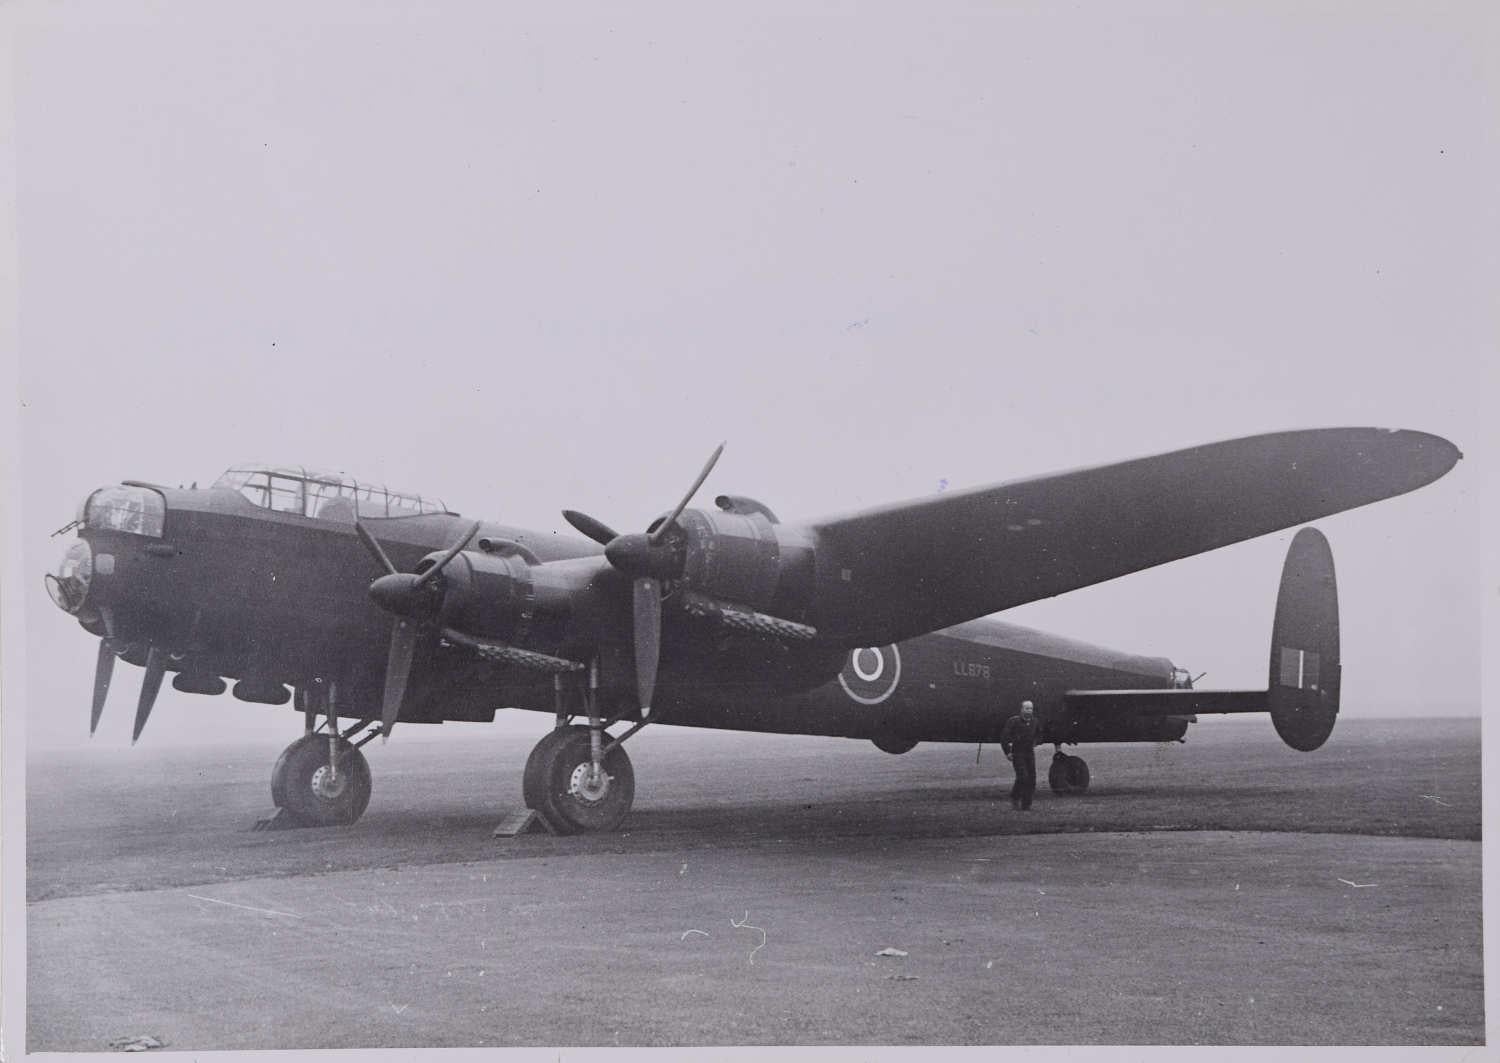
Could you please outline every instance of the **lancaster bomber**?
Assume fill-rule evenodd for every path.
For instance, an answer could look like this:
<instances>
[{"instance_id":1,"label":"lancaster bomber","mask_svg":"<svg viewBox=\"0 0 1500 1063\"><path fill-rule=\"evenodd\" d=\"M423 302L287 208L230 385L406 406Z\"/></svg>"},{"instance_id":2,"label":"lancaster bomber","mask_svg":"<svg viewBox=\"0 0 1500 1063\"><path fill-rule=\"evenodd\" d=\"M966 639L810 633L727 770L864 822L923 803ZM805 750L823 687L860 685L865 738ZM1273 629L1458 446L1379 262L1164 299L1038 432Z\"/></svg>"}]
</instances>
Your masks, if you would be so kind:
<instances>
[{"instance_id":1,"label":"lancaster bomber","mask_svg":"<svg viewBox=\"0 0 1500 1063\"><path fill-rule=\"evenodd\" d=\"M716 449L680 503L641 532L621 532L579 511L562 513L582 538L467 519L435 499L301 467L235 466L204 490L127 480L87 495L59 569L44 577L53 600L99 640L89 731L98 726L117 657L144 669L132 736L139 740L167 672L176 690L248 701L296 708L304 726L271 771L272 801L293 826L353 824L369 802L372 776L361 746L403 724L491 720L505 706L555 714L555 727L535 745L522 773L524 802L557 834L616 829L633 804L634 772L623 745L644 727L658 724L857 738L897 755L922 742L992 742L1023 698L1036 704L1041 741L1056 746L1048 781L1058 793L1088 789L1088 765L1063 745L1181 740L1198 714L1265 712L1286 744L1310 752L1327 741L1338 714L1341 677L1337 596L1331 551L1321 532L1305 526L1293 538L1281 575L1265 690L1202 690L1171 659L1127 654L1007 623L990 614L1409 492L1444 476L1462 456L1450 441L1422 432L1374 428L1328 428L1257 435L1126 461L936 495L814 520L784 523L760 500L720 494L713 508L688 508L724 448Z\"/></svg>"}]
</instances>

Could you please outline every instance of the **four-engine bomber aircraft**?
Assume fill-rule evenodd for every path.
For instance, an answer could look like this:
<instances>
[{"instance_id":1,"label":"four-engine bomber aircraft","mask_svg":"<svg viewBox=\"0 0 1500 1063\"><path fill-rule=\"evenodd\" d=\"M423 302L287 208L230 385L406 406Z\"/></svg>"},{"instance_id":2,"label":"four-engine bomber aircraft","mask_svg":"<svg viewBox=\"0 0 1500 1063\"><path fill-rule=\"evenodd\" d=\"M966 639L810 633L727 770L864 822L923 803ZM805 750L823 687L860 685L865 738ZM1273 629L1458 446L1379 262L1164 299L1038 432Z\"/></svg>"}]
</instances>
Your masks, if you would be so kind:
<instances>
[{"instance_id":1,"label":"four-engine bomber aircraft","mask_svg":"<svg viewBox=\"0 0 1500 1063\"><path fill-rule=\"evenodd\" d=\"M1306 527L1294 537L1283 570L1273 629L1267 690L1201 691L1168 659L1125 654L986 618L989 614L1411 491L1444 475L1462 455L1447 439L1408 430L1338 428L1266 434L1117 463L933 496L803 523L783 523L760 501L723 494L713 510L686 508L723 450L720 445L680 504L641 533L621 534L582 512L563 513L585 540L464 519L434 500L299 468L235 467L203 491L129 481L88 495L60 568L45 578L54 600L100 640L90 727L97 727L117 656L144 668L133 733L139 738L167 671L177 691L220 695L231 678L238 699L298 708L306 730L277 760L270 783L275 804L296 825L349 824L364 812L372 783L361 746L401 722L490 721L499 706L554 712L557 726L536 745L523 771L524 800L558 833L615 829L632 804L635 776L622 744L648 723L862 738L893 754L925 741L992 742L1023 697L1036 703L1042 740L1057 746L1048 781L1060 793L1088 788L1088 767L1062 744L1178 740L1198 713L1268 712L1280 737L1299 751L1320 747L1336 722L1341 678L1337 602L1331 553L1321 533Z\"/></svg>"}]
</instances>

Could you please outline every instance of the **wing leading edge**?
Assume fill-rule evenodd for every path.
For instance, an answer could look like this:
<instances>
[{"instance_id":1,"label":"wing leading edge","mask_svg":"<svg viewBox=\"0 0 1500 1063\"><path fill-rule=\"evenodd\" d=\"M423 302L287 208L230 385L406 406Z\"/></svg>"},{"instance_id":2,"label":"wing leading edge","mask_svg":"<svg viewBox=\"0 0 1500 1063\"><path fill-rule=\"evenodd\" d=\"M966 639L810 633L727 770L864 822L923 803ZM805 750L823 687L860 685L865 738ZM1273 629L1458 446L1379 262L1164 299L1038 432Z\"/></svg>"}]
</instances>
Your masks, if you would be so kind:
<instances>
[{"instance_id":1,"label":"wing leading edge","mask_svg":"<svg viewBox=\"0 0 1500 1063\"><path fill-rule=\"evenodd\" d=\"M1025 603L1049 597L1415 490L1446 474L1462 455L1447 439L1415 431L1372 428L1335 428L1272 433L1205 445L1154 456L929 497L815 522L818 564L817 628L826 638L852 645L875 645L905 639Z\"/></svg>"}]
</instances>

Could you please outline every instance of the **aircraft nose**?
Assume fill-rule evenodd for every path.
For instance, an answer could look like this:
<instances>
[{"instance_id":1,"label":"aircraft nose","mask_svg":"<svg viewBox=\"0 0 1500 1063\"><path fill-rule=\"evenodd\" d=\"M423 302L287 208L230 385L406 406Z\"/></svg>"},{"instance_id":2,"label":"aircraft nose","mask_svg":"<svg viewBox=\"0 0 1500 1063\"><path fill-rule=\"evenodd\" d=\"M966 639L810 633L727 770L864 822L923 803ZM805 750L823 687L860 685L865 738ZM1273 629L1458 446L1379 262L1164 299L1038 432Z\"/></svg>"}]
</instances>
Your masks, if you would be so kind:
<instances>
[{"instance_id":1,"label":"aircraft nose","mask_svg":"<svg viewBox=\"0 0 1500 1063\"><path fill-rule=\"evenodd\" d=\"M93 575L93 556L91 547L85 540L79 539L69 545L56 572L46 574L45 581L49 594L60 609L70 614L77 614L86 602Z\"/></svg>"}]
</instances>

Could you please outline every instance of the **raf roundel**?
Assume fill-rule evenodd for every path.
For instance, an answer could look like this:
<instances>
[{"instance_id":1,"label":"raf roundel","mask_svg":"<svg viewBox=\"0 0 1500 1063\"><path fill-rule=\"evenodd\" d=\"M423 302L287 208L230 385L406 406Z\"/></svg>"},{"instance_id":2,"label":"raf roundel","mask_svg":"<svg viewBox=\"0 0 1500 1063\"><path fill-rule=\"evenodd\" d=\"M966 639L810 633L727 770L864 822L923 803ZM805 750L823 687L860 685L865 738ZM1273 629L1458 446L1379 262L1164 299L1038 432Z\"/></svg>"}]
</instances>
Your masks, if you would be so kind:
<instances>
[{"instance_id":1,"label":"raf roundel","mask_svg":"<svg viewBox=\"0 0 1500 1063\"><path fill-rule=\"evenodd\" d=\"M851 699L864 705L874 705L886 701L896 689L901 676L901 661L898 648L892 644L881 647L864 647L853 650L838 677L839 684Z\"/></svg>"}]
</instances>

